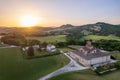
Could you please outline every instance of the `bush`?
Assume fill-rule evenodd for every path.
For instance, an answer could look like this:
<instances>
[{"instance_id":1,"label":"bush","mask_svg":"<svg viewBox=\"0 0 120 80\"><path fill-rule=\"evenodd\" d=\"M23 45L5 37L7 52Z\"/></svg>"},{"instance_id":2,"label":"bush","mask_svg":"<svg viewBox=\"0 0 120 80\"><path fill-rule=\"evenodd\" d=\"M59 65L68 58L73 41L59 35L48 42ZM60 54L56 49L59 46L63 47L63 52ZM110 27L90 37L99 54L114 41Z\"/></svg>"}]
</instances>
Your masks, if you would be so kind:
<instances>
[{"instance_id":1,"label":"bush","mask_svg":"<svg viewBox=\"0 0 120 80\"><path fill-rule=\"evenodd\" d=\"M101 75L107 73L108 73L115 70L119 68L120 70L120 63L116 63L112 64L109 64L97 67L95 71L97 74Z\"/></svg>"},{"instance_id":2,"label":"bush","mask_svg":"<svg viewBox=\"0 0 120 80\"><path fill-rule=\"evenodd\" d=\"M25 57L27 59L32 59L45 57L57 55L61 54L60 53L60 51L58 50L54 52L48 52L44 50L39 51L37 49L35 52L38 51L38 52L34 54L31 55L31 53L27 55L30 55Z\"/></svg>"},{"instance_id":3,"label":"bush","mask_svg":"<svg viewBox=\"0 0 120 80\"><path fill-rule=\"evenodd\" d=\"M115 67L118 69L120 69L120 61L119 61L115 63Z\"/></svg>"},{"instance_id":4,"label":"bush","mask_svg":"<svg viewBox=\"0 0 120 80\"><path fill-rule=\"evenodd\" d=\"M34 56L34 50L32 46L31 45L28 49L28 50L27 52L28 56L32 57L30 56Z\"/></svg>"}]
</instances>

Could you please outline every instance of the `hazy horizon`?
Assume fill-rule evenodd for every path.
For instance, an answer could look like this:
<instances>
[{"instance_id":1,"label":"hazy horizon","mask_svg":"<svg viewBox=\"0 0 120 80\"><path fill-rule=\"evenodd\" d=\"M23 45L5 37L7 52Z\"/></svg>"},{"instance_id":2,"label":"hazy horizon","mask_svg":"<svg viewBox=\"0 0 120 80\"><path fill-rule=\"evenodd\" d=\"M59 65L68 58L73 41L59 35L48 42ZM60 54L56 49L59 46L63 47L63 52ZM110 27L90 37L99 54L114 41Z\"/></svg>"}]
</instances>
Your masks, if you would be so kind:
<instances>
[{"instance_id":1,"label":"hazy horizon","mask_svg":"<svg viewBox=\"0 0 120 80\"><path fill-rule=\"evenodd\" d=\"M119 16L120 10L120 1L118 0L82 0L0 0L0 26L8 26L17 27L21 26L20 21L19 21L22 16L27 15L32 15L36 17L40 18L40 20L38 20L36 25L34 26L41 26L45 27L52 26L59 26L65 24L79 25L90 24L98 22L104 22L112 24L120 24L120 14Z\"/></svg>"},{"instance_id":2,"label":"hazy horizon","mask_svg":"<svg viewBox=\"0 0 120 80\"><path fill-rule=\"evenodd\" d=\"M42 25L30 26L33 27L49 27L54 28L59 27L63 25L67 25L67 22L66 24L62 24L57 26L40 26ZM21 27L22 28L23 27L24 29L24 26L8 26L0 25L0 27L10 27L8 28L13 27L19 27L17 28ZM83 24L78 25L70 24L68 25L79 26L90 24L96 24L97 22L93 23L89 23ZM102 23L106 23L114 25L120 25L120 24L114 24L106 22L104 22ZM101 22L103 21L98 21Z\"/></svg>"}]
</instances>

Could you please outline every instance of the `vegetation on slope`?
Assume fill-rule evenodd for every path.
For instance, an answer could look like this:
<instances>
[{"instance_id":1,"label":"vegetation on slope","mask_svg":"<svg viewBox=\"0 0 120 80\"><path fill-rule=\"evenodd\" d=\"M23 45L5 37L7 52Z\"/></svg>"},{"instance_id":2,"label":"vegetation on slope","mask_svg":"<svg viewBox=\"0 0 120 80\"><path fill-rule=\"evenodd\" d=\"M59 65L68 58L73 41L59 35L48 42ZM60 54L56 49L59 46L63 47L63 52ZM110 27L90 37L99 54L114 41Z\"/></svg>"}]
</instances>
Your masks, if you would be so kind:
<instances>
[{"instance_id":1,"label":"vegetation on slope","mask_svg":"<svg viewBox=\"0 0 120 80\"><path fill-rule=\"evenodd\" d=\"M109 36L103 36L94 35L90 35L82 37L81 41L82 40L94 40L92 41L104 39L105 40L115 40L120 41L120 37L112 36L113 35Z\"/></svg>"},{"instance_id":2,"label":"vegetation on slope","mask_svg":"<svg viewBox=\"0 0 120 80\"><path fill-rule=\"evenodd\" d=\"M39 37L29 37L26 39L34 39L38 40L42 42L65 42L65 39L66 35L53 35L55 36L51 36Z\"/></svg>"}]
</instances>

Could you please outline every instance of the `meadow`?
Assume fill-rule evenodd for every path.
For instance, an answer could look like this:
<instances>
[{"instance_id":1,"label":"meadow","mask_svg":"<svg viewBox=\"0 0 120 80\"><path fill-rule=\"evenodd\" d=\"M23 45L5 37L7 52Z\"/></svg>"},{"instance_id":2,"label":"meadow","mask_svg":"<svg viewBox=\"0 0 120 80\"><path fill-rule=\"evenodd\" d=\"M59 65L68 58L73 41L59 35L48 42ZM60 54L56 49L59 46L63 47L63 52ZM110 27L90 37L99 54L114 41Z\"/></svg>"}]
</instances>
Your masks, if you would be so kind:
<instances>
[{"instance_id":1,"label":"meadow","mask_svg":"<svg viewBox=\"0 0 120 80\"><path fill-rule=\"evenodd\" d=\"M52 42L50 43L59 42L65 42L66 40L66 35L55 35L53 36L38 37L27 37L27 39L34 39L38 40L42 42L49 42L47 43ZM84 36L79 40L94 40L94 41L103 39L106 40L115 40L120 41L120 37L112 36L105 36L91 35L87 35L89 36Z\"/></svg>"},{"instance_id":2,"label":"meadow","mask_svg":"<svg viewBox=\"0 0 120 80\"><path fill-rule=\"evenodd\" d=\"M45 57L41 58L27 59L23 58L23 57L19 48L0 48L0 80L36 80L41 77L58 69L69 63L69 59L65 56L62 54L61 54L54 56Z\"/></svg>"},{"instance_id":3,"label":"meadow","mask_svg":"<svg viewBox=\"0 0 120 80\"><path fill-rule=\"evenodd\" d=\"M92 35L87 35L89 36L85 36L80 40L91 40L89 39L94 40L102 40L100 39L109 40L115 40L120 41L120 37L112 36L104 36Z\"/></svg>"},{"instance_id":4,"label":"meadow","mask_svg":"<svg viewBox=\"0 0 120 80\"><path fill-rule=\"evenodd\" d=\"M120 52L115 52L117 53L113 53L112 56L116 58L118 60L120 60Z\"/></svg>"},{"instance_id":5,"label":"meadow","mask_svg":"<svg viewBox=\"0 0 120 80\"><path fill-rule=\"evenodd\" d=\"M27 39L34 39L38 40L42 42L57 42L55 41L60 42L65 42L65 39L66 35L53 35L55 36L51 36L39 37L27 37Z\"/></svg>"},{"instance_id":6,"label":"meadow","mask_svg":"<svg viewBox=\"0 0 120 80\"><path fill-rule=\"evenodd\" d=\"M64 73L60 75L52 77L53 78L47 80L119 80L120 78L119 74L120 76L120 71L115 71L108 74L107 74L100 76L96 74L96 73L91 70L88 69L88 70L77 71L73 72Z\"/></svg>"}]
</instances>

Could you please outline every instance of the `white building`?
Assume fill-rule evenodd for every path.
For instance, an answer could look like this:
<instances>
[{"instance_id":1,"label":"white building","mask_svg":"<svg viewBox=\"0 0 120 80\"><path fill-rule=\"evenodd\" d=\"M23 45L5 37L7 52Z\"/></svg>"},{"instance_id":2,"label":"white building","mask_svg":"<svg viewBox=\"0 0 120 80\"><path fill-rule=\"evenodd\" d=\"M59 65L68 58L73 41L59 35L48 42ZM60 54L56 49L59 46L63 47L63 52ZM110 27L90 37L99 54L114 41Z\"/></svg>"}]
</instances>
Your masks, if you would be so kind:
<instances>
[{"instance_id":1,"label":"white building","mask_svg":"<svg viewBox=\"0 0 120 80\"><path fill-rule=\"evenodd\" d=\"M46 48L47 51L50 52L55 52L56 51L56 47L54 45L50 44L48 44Z\"/></svg>"},{"instance_id":2,"label":"white building","mask_svg":"<svg viewBox=\"0 0 120 80\"><path fill-rule=\"evenodd\" d=\"M35 45L32 47L36 49L40 48L39 45Z\"/></svg>"},{"instance_id":3,"label":"white building","mask_svg":"<svg viewBox=\"0 0 120 80\"><path fill-rule=\"evenodd\" d=\"M80 50L74 50L69 52L69 55L78 62L84 65L84 66L88 66L102 63L106 63L110 61L111 60L110 57L110 53L109 52L98 49L96 49L96 48L92 46L90 41L87 41L87 43L84 47L79 49Z\"/></svg>"}]
</instances>

